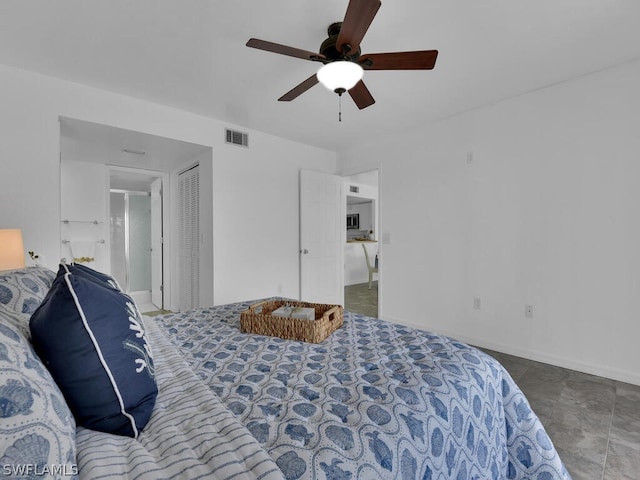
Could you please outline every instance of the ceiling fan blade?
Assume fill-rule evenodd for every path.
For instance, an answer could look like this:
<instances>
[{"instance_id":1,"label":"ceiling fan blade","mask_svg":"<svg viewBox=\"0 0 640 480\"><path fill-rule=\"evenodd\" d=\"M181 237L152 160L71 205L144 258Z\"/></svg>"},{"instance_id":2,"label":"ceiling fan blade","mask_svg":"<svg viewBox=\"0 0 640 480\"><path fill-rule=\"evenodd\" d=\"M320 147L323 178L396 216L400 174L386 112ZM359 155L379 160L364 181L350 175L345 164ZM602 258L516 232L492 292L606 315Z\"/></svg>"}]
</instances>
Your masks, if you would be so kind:
<instances>
[{"instance_id":1,"label":"ceiling fan blade","mask_svg":"<svg viewBox=\"0 0 640 480\"><path fill-rule=\"evenodd\" d=\"M278 101L290 101L296 98L300 95L305 92L318 83L318 79L315 73L310 77L295 87L278 99Z\"/></svg>"},{"instance_id":2,"label":"ceiling fan blade","mask_svg":"<svg viewBox=\"0 0 640 480\"><path fill-rule=\"evenodd\" d=\"M324 55L317 53L300 49L258 39L252 38L246 43L246 46L271 52L303 59L315 61L321 61L327 59Z\"/></svg>"},{"instance_id":3,"label":"ceiling fan blade","mask_svg":"<svg viewBox=\"0 0 640 480\"><path fill-rule=\"evenodd\" d=\"M336 43L336 48L339 52L347 54L350 51L357 52L363 38L381 5L380 0L350 0ZM348 51L344 51L346 46Z\"/></svg>"},{"instance_id":4,"label":"ceiling fan blade","mask_svg":"<svg viewBox=\"0 0 640 480\"><path fill-rule=\"evenodd\" d=\"M359 109L363 109L375 103L374 99L362 80L360 80L356 85L349 90L350 95L358 107Z\"/></svg>"},{"instance_id":5,"label":"ceiling fan blade","mask_svg":"<svg viewBox=\"0 0 640 480\"><path fill-rule=\"evenodd\" d=\"M434 68L438 52L437 50L427 50L425 51L399 52L391 53L365 54L361 56L358 62L365 70L429 70Z\"/></svg>"}]
</instances>

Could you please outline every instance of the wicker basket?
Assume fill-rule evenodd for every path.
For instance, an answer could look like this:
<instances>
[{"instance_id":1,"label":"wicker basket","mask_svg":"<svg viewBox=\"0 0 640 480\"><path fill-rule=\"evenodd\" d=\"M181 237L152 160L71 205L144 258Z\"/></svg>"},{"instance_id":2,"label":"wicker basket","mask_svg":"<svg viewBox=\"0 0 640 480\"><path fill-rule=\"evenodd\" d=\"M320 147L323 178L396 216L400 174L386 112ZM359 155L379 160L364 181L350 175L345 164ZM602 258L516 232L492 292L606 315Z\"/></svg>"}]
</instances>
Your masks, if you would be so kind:
<instances>
[{"instance_id":1,"label":"wicker basket","mask_svg":"<svg viewBox=\"0 0 640 480\"><path fill-rule=\"evenodd\" d=\"M313 343L320 343L343 324L343 310L342 306L283 300L267 300L253 305L241 313L240 324L242 332L279 337L285 339L298 340ZM273 311L284 305L290 305L298 307L310 307L315 309L315 320L309 320L283 317L271 315Z\"/></svg>"}]
</instances>

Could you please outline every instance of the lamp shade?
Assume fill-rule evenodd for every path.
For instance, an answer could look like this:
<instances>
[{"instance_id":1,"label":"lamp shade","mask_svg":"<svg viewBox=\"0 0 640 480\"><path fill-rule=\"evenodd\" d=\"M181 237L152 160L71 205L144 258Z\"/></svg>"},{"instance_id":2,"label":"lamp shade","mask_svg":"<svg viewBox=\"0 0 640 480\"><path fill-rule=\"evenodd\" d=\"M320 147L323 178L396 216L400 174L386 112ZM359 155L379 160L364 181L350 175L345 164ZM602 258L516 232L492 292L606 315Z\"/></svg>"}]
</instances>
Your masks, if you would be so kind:
<instances>
[{"instance_id":1,"label":"lamp shade","mask_svg":"<svg viewBox=\"0 0 640 480\"><path fill-rule=\"evenodd\" d=\"M25 264L24 248L23 244L22 233L20 229L0 229L0 271L24 268Z\"/></svg>"},{"instance_id":2,"label":"lamp shade","mask_svg":"<svg viewBox=\"0 0 640 480\"><path fill-rule=\"evenodd\" d=\"M363 70L361 66L351 61L335 61L325 65L318 70L317 75L318 80L328 89L332 91L343 89L346 91L354 87L362 78L363 74Z\"/></svg>"}]
</instances>

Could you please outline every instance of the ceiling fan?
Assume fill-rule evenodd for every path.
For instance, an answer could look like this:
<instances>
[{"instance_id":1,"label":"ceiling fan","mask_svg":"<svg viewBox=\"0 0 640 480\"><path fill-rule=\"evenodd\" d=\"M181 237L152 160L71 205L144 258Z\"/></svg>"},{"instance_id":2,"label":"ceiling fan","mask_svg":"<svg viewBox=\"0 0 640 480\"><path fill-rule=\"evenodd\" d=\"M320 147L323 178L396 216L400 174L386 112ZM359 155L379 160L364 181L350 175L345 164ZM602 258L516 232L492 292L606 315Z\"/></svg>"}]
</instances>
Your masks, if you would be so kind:
<instances>
[{"instance_id":1,"label":"ceiling fan","mask_svg":"<svg viewBox=\"0 0 640 480\"><path fill-rule=\"evenodd\" d=\"M381 5L380 0L350 0L343 22L332 23L328 28L329 37L322 42L318 53L304 50L251 37L246 46L280 54L317 62L324 64L317 73L302 82L278 99L280 101L291 101L320 82L340 96L347 90L359 109L363 109L376 102L362 80L363 70L430 70L434 68L438 51L430 50L368 54L361 54L360 44Z\"/></svg>"}]
</instances>

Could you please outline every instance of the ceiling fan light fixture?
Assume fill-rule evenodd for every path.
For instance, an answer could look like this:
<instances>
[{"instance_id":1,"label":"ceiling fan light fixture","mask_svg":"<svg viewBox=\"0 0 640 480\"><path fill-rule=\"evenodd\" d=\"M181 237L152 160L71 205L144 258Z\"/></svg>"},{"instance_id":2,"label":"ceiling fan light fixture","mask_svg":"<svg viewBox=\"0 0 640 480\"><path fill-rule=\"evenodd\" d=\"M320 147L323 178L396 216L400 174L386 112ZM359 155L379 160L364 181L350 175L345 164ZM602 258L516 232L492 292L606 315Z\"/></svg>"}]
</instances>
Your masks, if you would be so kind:
<instances>
[{"instance_id":1,"label":"ceiling fan light fixture","mask_svg":"<svg viewBox=\"0 0 640 480\"><path fill-rule=\"evenodd\" d=\"M322 66L317 73L317 77L320 83L330 90L343 92L352 89L362 78L363 74L363 70L361 66L354 62L341 60L332 62Z\"/></svg>"}]
</instances>

